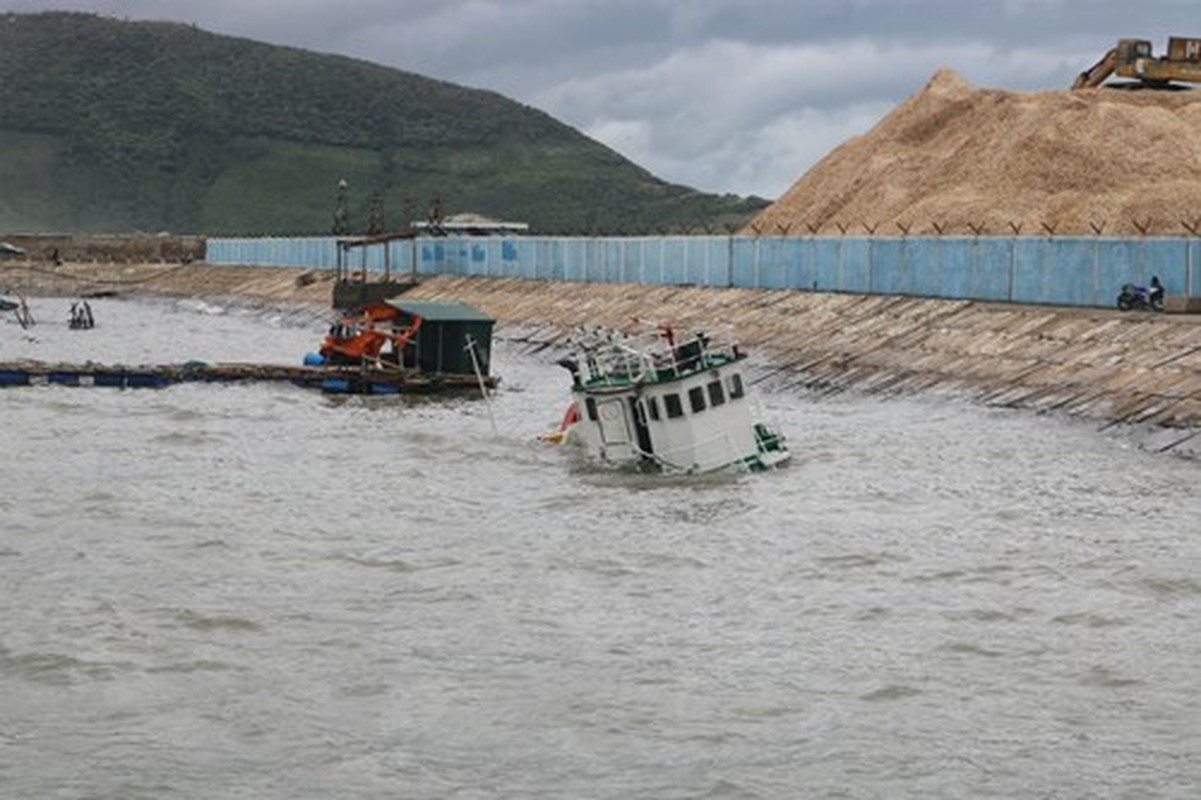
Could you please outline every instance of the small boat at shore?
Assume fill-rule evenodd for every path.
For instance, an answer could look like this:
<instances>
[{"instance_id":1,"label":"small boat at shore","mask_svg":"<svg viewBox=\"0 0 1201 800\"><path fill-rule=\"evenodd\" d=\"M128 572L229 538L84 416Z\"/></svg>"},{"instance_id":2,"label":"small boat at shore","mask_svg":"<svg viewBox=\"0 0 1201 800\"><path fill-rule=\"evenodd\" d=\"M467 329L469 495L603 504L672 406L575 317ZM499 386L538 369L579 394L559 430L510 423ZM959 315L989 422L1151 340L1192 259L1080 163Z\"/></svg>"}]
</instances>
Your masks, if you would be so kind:
<instances>
[{"instance_id":1,"label":"small boat at shore","mask_svg":"<svg viewBox=\"0 0 1201 800\"><path fill-rule=\"evenodd\" d=\"M0 296L0 313L12 311L17 322L24 328L28 328L34 324L35 320L23 295L19 294L16 299L4 296Z\"/></svg>"},{"instance_id":2,"label":"small boat at shore","mask_svg":"<svg viewBox=\"0 0 1201 800\"><path fill-rule=\"evenodd\" d=\"M551 441L579 442L589 459L605 465L673 474L698 474L722 471L762 471L785 464L791 456L782 435L755 418L743 371L746 354L730 334L715 339L705 332L679 338L668 325L633 335L606 329L582 330L572 339L572 355L558 362L572 373L572 402L557 430L543 437Z\"/></svg>"}]
</instances>

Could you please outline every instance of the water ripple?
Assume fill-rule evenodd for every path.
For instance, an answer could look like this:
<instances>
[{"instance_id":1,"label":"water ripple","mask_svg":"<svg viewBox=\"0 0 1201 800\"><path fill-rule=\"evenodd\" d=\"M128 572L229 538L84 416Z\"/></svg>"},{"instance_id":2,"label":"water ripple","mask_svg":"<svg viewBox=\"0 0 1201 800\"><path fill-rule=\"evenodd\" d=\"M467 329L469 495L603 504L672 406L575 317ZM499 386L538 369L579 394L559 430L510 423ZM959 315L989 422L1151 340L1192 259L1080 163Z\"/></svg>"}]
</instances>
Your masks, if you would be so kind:
<instances>
[{"instance_id":1,"label":"water ripple","mask_svg":"<svg viewBox=\"0 0 1201 800\"><path fill-rule=\"evenodd\" d=\"M260 633L264 630L261 625L249 619L233 615L211 614L205 614L189 609L184 609L171 614L171 620L180 626L199 631L228 631L244 633Z\"/></svg>"}]
</instances>

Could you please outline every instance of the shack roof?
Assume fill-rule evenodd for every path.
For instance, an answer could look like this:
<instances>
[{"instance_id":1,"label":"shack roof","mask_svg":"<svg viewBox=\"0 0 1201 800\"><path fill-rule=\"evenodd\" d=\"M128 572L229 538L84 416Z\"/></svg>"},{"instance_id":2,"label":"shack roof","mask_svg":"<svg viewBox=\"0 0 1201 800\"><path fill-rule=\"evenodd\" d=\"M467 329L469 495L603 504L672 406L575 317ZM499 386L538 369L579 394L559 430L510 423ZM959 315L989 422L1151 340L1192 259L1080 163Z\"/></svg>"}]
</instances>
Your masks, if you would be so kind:
<instances>
[{"instance_id":1,"label":"shack roof","mask_svg":"<svg viewBox=\"0 0 1201 800\"><path fill-rule=\"evenodd\" d=\"M395 298L385 301L390 305L402 311L417 314L423 319L429 321L458 322L481 322L494 323L495 320L474 307L462 303L442 301L428 301L406 300L402 298Z\"/></svg>"}]
</instances>

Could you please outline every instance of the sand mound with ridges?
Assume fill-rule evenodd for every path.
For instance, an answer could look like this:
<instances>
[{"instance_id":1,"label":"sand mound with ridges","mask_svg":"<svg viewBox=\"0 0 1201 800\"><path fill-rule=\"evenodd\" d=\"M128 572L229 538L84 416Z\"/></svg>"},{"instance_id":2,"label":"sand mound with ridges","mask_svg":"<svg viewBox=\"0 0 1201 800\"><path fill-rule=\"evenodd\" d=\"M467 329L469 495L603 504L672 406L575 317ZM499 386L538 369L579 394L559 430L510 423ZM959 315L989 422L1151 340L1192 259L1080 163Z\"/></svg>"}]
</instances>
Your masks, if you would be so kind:
<instances>
[{"instance_id":1,"label":"sand mound with ridges","mask_svg":"<svg viewBox=\"0 0 1201 800\"><path fill-rule=\"evenodd\" d=\"M1190 235L1190 227L1201 231L1201 92L1103 89L1025 93L975 87L955 72L944 69L865 134L848 140L815 165L772 205L759 214L743 232L766 235L851 234L1062 235Z\"/></svg>"}]
</instances>

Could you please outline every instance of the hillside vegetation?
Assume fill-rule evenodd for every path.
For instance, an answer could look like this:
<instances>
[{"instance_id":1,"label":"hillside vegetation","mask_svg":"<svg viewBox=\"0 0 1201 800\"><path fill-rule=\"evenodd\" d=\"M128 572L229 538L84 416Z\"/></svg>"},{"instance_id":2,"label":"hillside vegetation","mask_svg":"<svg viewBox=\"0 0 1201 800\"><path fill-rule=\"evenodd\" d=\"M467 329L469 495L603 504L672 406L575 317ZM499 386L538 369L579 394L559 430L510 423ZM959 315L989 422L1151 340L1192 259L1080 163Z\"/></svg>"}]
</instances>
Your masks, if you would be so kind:
<instances>
[{"instance_id":1,"label":"hillside vegetation","mask_svg":"<svg viewBox=\"0 0 1201 800\"><path fill-rule=\"evenodd\" d=\"M498 95L352 59L212 34L184 24L125 21L83 13L0 14L0 232L121 232L135 230L214 234L324 234L332 229L338 181L347 180L350 231L367 230L373 194L383 197L385 227L391 231L426 213L436 195L445 213L472 212L526 223L539 232L614 233L733 227L768 204L762 199L710 195L662 181L621 156L544 113Z\"/></svg>"}]
</instances>

